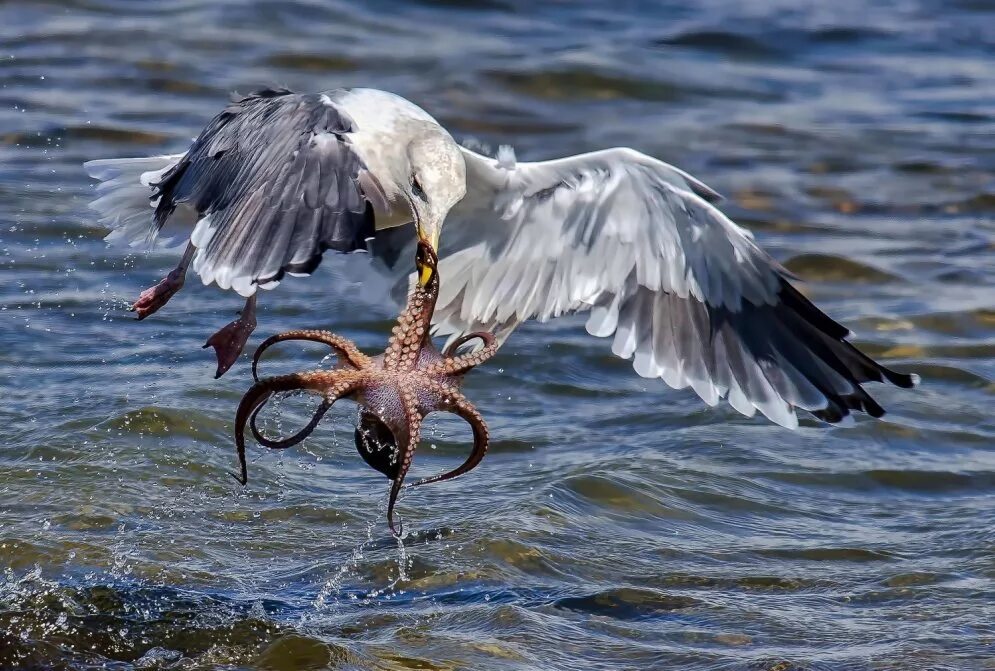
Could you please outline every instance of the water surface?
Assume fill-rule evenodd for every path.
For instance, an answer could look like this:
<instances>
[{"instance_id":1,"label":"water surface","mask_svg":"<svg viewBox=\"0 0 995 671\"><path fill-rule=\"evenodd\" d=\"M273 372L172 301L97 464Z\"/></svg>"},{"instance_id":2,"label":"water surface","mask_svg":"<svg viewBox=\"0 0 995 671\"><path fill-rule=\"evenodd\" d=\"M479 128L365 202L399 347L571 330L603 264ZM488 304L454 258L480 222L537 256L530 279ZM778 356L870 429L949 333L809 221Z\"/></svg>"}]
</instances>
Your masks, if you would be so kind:
<instances>
[{"instance_id":1,"label":"water surface","mask_svg":"<svg viewBox=\"0 0 995 671\"><path fill-rule=\"evenodd\" d=\"M15 1L0 5L0 383L0 667L154 669L965 669L992 668L995 657L995 425L991 411L995 397L995 10L977 0L804 3L716 0L702 2L330 1L233 2L90 0ZM401 547L389 536L383 515L386 483L354 454L347 407L338 410L305 446L283 454L251 449L251 486L241 491L224 472L235 464L231 432L235 403L250 381L245 360L218 382L205 338L233 317L241 301L192 281L162 312L139 324L124 309L176 261L170 253L108 248L86 205L93 187L79 166L87 158L179 152L234 91L270 84L305 90L364 85L392 90L421 104L461 138L489 148L511 142L523 159L538 159L629 144L687 169L729 197L724 209L807 282L805 292L853 330L860 347L898 369L923 375L919 390L872 389L891 414L842 429L807 421L794 433L637 377L575 319L522 328L492 363L469 376L466 390L489 420L494 441L488 458L471 476L406 495L399 507L411 535ZM392 310L359 301L342 264L331 258L314 278L286 282L262 301L258 337L291 327L329 327L373 351L384 344ZM468 436L458 423L438 422L415 463L422 472L437 472L461 459ZM275 366L313 363L316 353L290 350Z\"/></svg>"}]
</instances>

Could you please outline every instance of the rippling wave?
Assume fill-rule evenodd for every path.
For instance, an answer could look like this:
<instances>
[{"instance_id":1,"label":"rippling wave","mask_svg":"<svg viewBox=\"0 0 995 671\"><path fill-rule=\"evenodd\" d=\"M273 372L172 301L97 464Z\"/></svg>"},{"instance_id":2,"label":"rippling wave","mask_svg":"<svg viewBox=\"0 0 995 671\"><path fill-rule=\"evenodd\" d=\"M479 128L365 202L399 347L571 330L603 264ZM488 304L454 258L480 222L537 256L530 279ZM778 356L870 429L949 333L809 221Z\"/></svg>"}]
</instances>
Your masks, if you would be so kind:
<instances>
[{"instance_id":1,"label":"rippling wave","mask_svg":"<svg viewBox=\"0 0 995 671\"><path fill-rule=\"evenodd\" d=\"M994 659L995 379L995 181L995 11L978 0L813 3L705 1L528 3L523 0L225 1L15 0L0 5L0 426L0 668L529 669L981 669ZM493 362L467 378L468 393L488 418L494 442L485 464L465 478L405 496L399 507L411 534L401 546L385 532L385 481L355 458L348 408L337 409L305 445L284 454L251 449L252 486L241 492L224 473L232 464L231 415L249 374L242 363L218 382L202 343L240 307L233 297L192 285L152 319L137 323L123 309L173 262L170 252L107 248L87 204L93 188L79 166L85 159L179 151L235 90L270 84L306 90L374 85L421 103L464 141L486 149L513 143L522 159L545 158L615 145L631 145L687 169L727 196L724 208L805 282L803 290L852 329L861 348L899 369L923 375L918 390L873 389L891 414L844 430L807 420L793 433L637 377L573 319L521 328ZM261 303L260 334L301 327L331 328L374 350L386 338L390 309L352 296L345 267L327 262L314 279L287 283ZM462 458L466 443L458 424L434 423L415 467L432 473Z\"/></svg>"}]
</instances>

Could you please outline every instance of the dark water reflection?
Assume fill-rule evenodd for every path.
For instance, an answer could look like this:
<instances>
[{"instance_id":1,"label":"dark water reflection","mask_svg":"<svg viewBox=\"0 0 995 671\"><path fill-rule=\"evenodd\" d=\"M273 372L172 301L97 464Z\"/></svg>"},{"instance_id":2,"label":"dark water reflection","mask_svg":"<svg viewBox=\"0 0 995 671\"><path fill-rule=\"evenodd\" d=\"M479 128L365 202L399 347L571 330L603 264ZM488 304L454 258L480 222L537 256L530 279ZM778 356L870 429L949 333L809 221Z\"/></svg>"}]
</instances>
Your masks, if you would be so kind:
<instances>
[{"instance_id":1,"label":"dark water reflection","mask_svg":"<svg viewBox=\"0 0 995 671\"><path fill-rule=\"evenodd\" d=\"M995 11L985 1L663 2L374 1L215 2L78 0L0 4L0 426L0 668L689 669L981 669L995 660L995 426L991 411L995 390L995 180ZM253 486L241 493L230 483L232 410L249 377L245 364L217 383L202 341L239 307L236 298L191 284L163 312L139 325L123 309L170 264L170 254L107 249L85 205L92 189L79 166L87 158L177 151L231 92L271 83L306 90L362 84L392 90L419 102L461 136L491 147L510 141L526 159L628 144L685 167L728 196L727 210L809 284L806 289L873 354L925 378L919 391L874 390L891 414L839 430L807 422L794 434L636 377L574 321L523 328L494 361L468 379L468 392L489 419L496 440L488 460L472 476L407 496L400 508L413 535L402 550L385 532L383 482L355 458L345 408L303 448L284 455L252 451ZM328 263L314 280L288 282L261 306L260 333L305 325L331 328L375 349L385 338L389 309L361 304L343 282L342 264ZM434 472L460 458L464 438L457 424L439 424L416 466Z\"/></svg>"}]
</instances>

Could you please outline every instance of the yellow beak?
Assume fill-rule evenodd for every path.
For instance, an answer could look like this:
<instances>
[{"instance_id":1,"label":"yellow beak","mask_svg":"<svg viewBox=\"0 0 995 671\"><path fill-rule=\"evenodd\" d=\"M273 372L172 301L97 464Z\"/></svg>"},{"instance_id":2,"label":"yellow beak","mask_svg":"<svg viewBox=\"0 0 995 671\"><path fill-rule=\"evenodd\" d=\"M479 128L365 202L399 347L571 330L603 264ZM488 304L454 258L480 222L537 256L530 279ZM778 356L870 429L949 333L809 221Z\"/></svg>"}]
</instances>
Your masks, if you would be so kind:
<instances>
[{"instance_id":1,"label":"yellow beak","mask_svg":"<svg viewBox=\"0 0 995 671\"><path fill-rule=\"evenodd\" d=\"M428 284L431 278L432 274L432 269L424 265L420 270L418 284L419 282L419 286L424 287Z\"/></svg>"},{"instance_id":2,"label":"yellow beak","mask_svg":"<svg viewBox=\"0 0 995 671\"><path fill-rule=\"evenodd\" d=\"M424 242L430 245L434 252L438 252L438 227L432 227L433 235L426 236L423 228L419 225L417 228L418 236ZM418 281L419 286L426 287L432 276L432 269L427 266L419 266L417 269L419 274Z\"/></svg>"}]
</instances>

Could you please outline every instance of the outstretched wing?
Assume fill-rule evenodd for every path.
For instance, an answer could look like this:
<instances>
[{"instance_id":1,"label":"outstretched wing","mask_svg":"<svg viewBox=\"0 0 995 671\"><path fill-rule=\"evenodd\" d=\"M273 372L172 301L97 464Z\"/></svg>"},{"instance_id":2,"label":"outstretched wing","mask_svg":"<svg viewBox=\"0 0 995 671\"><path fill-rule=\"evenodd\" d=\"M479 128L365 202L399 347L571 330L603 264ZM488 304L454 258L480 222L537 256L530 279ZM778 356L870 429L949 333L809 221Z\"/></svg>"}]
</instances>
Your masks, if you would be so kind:
<instances>
[{"instance_id":1,"label":"outstretched wing","mask_svg":"<svg viewBox=\"0 0 995 671\"><path fill-rule=\"evenodd\" d=\"M738 411L750 417L758 410L781 426L797 427L796 407L835 423L856 409L878 417L884 412L860 384L884 380L907 388L915 379L880 366L844 340L850 333L819 310L790 284L787 272L758 246L749 232L733 223L711 204L720 197L686 173L631 149L613 149L549 162L516 164L506 157L494 160L466 151L468 196L450 215L442 237L440 272L442 283L435 323L442 334L458 334L485 329L505 336L526 318L546 319L590 309L587 329L593 336L613 337L613 353L633 360L636 372L645 377L658 377L674 388L690 387L711 406L724 397Z\"/></svg>"},{"instance_id":2,"label":"outstretched wing","mask_svg":"<svg viewBox=\"0 0 995 671\"><path fill-rule=\"evenodd\" d=\"M365 240L374 234L373 212L364 189L376 186L348 139L354 122L335 102L336 93L301 95L285 90L263 90L237 100L211 121L184 156L154 184L153 200L158 199L154 217L155 233L179 204L188 204L201 216L190 238L197 250L192 266L206 284L216 282L221 289L231 288L246 296L253 294L258 286L271 287L286 273L308 274L317 267L325 250L352 251L365 248Z\"/></svg>"}]
</instances>

